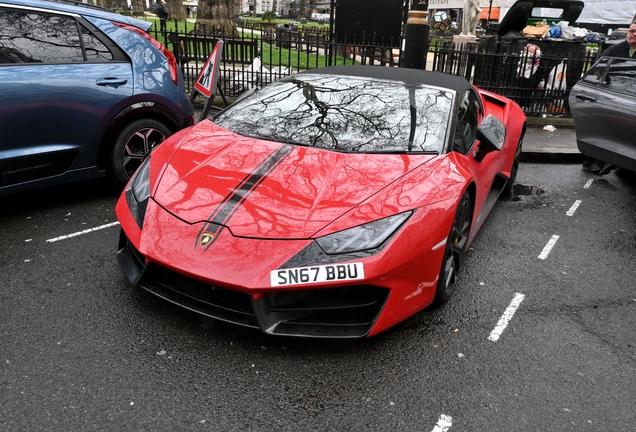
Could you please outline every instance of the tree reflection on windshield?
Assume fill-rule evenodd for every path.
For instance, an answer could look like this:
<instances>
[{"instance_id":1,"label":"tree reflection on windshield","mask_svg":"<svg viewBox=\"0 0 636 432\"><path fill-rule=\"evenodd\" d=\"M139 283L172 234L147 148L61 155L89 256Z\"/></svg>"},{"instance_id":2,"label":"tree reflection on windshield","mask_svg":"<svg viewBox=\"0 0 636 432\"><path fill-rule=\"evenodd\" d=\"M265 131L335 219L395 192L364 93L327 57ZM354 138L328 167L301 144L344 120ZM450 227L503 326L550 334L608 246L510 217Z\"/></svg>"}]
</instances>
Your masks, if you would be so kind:
<instances>
[{"instance_id":1,"label":"tree reflection on windshield","mask_svg":"<svg viewBox=\"0 0 636 432\"><path fill-rule=\"evenodd\" d=\"M312 74L301 74L270 84L251 96L233 105L214 119L217 124L239 134L283 142L292 142L334 150L360 152L383 152L408 151L441 152L446 138L453 96L452 91L407 83L355 77Z\"/></svg>"}]
</instances>

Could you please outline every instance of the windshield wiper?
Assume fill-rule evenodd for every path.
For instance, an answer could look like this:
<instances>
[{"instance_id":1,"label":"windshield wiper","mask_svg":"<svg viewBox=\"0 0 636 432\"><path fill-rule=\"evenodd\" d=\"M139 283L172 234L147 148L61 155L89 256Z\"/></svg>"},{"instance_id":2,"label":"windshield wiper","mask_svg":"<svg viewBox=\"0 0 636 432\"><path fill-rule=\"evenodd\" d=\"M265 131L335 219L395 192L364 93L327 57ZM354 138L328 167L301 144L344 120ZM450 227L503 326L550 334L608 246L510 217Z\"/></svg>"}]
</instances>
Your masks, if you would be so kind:
<instances>
[{"instance_id":1,"label":"windshield wiper","mask_svg":"<svg viewBox=\"0 0 636 432\"><path fill-rule=\"evenodd\" d=\"M407 154L420 155L424 154L437 155L440 153L436 151L416 151L410 150L412 151L406 150L379 150L377 151L367 151L361 152L359 153L378 154Z\"/></svg>"},{"instance_id":2,"label":"windshield wiper","mask_svg":"<svg viewBox=\"0 0 636 432\"><path fill-rule=\"evenodd\" d=\"M283 142L281 143L296 145L306 147L313 147L312 145L305 143L297 141L287 138L283 138L279 139L276 139L277 142Z\"/></svg>"},{"instance_id":3,"label":"windshield wiper","mask_svg":"<svg viewBox=\"0 0 636 432\"><path fill-rule=\"evenodd\" d=\"M279 142L281 143L302 146L307 147L311 147L311 145L297 141L288 138L276 137L269 137L263 136L253 135L239 134L244 137L275 142Z\"/></svg>"}]
</instances>

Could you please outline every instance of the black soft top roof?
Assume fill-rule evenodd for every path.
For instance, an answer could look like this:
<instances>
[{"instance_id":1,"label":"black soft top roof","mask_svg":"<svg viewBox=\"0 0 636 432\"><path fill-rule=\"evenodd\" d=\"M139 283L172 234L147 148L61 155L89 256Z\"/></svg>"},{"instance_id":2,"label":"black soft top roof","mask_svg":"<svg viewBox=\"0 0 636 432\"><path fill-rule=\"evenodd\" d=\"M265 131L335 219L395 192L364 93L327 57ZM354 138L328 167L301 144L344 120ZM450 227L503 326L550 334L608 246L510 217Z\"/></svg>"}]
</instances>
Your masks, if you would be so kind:
<instances>
[{"instance_id":1,"label":"black soft top roof","mask_svg":"<svg viewBox=\"0 0 636 432\"><path fill-rule=\"evenodd\" d=\"M372 78L435 86L445 88L456 92L461 95L471 87L470 83L464 78L459 76L437 72L417 69L376 66L346 65L344 66L336 66L313 69L302 72L298 75L309 74L342 75Z\"/></svg>"}]
</instances>

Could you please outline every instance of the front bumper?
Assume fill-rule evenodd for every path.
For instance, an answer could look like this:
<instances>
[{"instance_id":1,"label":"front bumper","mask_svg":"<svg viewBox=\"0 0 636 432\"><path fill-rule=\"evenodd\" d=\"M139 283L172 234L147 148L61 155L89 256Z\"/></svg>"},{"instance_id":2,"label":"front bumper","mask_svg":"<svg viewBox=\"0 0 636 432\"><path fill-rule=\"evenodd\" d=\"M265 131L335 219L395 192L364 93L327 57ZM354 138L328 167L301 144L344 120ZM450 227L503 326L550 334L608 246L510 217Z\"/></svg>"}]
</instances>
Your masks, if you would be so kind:
<instances>
[{"instance_id":1,"label":"front bumper","mask_svg":"<svg viewBox=\"0 0 636 432\"><path fill-rule=\"evenodd\" d=\"M251 295L247 293L212 285L183 275L156 263L147 263L142 254L135 249L122 230L118 247L117 258L121 268L130 282L170 302L190 310L215 319L261 330L266 334L315 338L359 338L367 336L375 324L388 299L390 291L386 288L364 285L278 291Z\"/></svg>"}]
</instances>

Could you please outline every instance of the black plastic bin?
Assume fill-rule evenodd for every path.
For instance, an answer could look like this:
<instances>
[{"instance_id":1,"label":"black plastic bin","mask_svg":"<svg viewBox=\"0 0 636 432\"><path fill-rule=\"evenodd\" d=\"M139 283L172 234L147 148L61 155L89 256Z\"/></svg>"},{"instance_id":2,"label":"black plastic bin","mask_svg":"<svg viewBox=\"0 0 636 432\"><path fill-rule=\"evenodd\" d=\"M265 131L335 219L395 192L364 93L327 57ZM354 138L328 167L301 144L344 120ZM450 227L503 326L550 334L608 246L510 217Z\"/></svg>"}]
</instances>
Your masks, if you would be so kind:
<instances>
[{"instance_id":1,"label":"black plastic bin","mask_svg":"<svg viewBox=\"0 0 636 432\"><path fill-rule=\"evenodd\" d=\"M276 46L282 48L292 48L292 44L296 44L298 37L298 32L297 27L293 27L289 24L280 24L276 26Z\"/></svg>"},{"instance_id":2,"label":"black plastic bin","mask_svg":"<svg viewBox=\"0 0 636 432\"><path fill-rule=\"evenodd\" d=\"M500 24L497 35L488 35L479 37L478 48L481 53L499 54L495 60L489 60L488 64L484 64L484 59L477 61L475 72L475 80L477 85L487 83L495 75L500 75L516 69L520 62L528 61L521 56L527 44L536 44L542 52L538 67L531 79L511 79L520 77L508 77L507 80L512 86L527 85L533 88L543 80L546 81L551 70L563 61L568 64L567 85L568 89L575 84L581 76L585 62L586 52L586 42L549 39L528 38L521 34L524 27L530 23L539 19L534 16L535 11L545 8L563 9L561 20L575 22L583 9L584 3L580 0L519 0L510 9Z\"/></svg>"}]
</instances>

